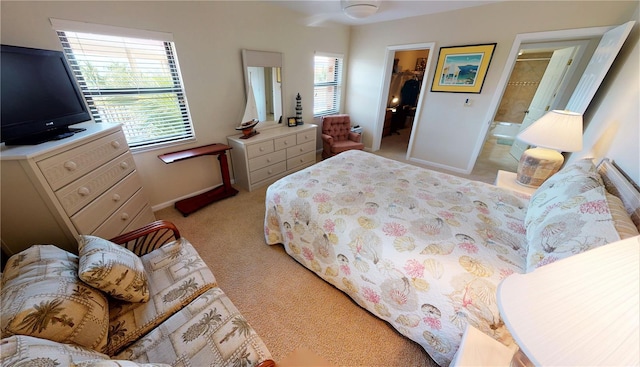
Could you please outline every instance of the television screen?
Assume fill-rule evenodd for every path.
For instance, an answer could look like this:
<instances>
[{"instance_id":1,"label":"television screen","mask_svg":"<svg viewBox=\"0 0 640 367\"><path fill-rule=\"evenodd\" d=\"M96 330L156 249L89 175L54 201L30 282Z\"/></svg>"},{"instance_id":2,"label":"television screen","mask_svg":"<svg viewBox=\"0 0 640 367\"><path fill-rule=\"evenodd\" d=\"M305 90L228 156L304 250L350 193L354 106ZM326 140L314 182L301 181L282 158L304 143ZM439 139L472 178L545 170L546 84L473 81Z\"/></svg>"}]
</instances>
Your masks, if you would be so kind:
<instances>
[{"instance_id":1,"label":"television screen","mask_svg":"<svg viewBox=\"0 0 640 367\"><path fill-rule=\"evenodd\" d=\"M80 91L61 51L46 50L2 45L0 58L1 78L0 140L8 145L23 144L37 144L45 141L67 137L73 134L68 126L90 120L90 115Z\"/></svg>"}]
</instances>

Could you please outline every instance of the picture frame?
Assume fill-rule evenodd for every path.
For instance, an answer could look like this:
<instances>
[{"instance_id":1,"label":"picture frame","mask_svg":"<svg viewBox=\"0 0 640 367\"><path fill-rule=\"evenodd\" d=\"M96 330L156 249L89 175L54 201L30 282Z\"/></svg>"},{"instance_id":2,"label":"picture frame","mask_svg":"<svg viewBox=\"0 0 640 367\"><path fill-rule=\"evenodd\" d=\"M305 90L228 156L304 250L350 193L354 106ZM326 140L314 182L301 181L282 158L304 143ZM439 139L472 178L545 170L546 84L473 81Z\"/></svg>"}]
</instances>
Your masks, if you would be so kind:
<instances>
[{"instance_id":1,"label":"picture frame","mask_svg":"<svg viewBox=\"0 0 640 367\"><path fill-rule=\"evenodd\" d=\"M289 127L293 127L298 125L297 124L296 117L288 117L287 119L287 123Z\"/></svg>"},{"instance_id":2,"label":"picture frame","mask_svg":"<svg viewBox=\"0 0 640 367\"><path fill-rule=\"evenodd\" d=\"M432 92L471 93L479 94L481 92L486 75L497 43L491 43L487 44L483 44L460 46L440 47L438 60L431 89Z\"/></svg>"}]
</instances>

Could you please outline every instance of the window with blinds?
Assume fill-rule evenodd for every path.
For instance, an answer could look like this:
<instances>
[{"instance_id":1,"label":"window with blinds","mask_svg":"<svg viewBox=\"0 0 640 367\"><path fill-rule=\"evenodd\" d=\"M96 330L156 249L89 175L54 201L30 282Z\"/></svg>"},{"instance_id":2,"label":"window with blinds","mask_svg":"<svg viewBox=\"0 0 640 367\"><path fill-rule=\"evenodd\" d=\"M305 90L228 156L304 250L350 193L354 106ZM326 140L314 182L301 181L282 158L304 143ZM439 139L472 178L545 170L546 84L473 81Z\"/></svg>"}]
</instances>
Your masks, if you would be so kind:
<instances>
[{"instance_id":1,"label":"window with blinds","mask_svg":"<svg viewBox=\"0 0 640 367\"><path fill-rule=\"evenodd\" d=\"M340 113L340 108L341 93L342 87L342 65L343 61L341 56L321 55L314 56L314 105L313 112L315 117Z\"/></svg>"},{"instance_id":2,"label":"window with blinds","mask_svg":"<svg viewBox=\"0 0 640 367\"><path fill-rule=\"evenodd\" d=\"M80 32L68 30L56 30L64 52L96 122L121 123L128 142L132 148L190 139L194 138L194 133L181 80L181 76L177 61L174 45L172 41L130 37L119 34L114 35Z\"/></svg>"}]
</instances>

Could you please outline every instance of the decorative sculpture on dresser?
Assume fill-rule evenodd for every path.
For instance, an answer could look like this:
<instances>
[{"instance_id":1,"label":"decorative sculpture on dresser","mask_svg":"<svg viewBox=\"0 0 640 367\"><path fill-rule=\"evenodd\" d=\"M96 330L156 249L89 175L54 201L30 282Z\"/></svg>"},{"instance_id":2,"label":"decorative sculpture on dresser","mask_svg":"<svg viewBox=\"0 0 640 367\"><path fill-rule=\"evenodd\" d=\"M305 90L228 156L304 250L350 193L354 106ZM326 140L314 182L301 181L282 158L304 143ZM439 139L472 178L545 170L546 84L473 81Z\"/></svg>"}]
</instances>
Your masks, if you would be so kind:
<instances>
[{"instance_id":1,"label":"decorative sculpture on dresser","mask_svg":"<svg viewBox=\"0 0 640 367\"><path fill-rule=\"evenodd\" d=\"M295 106L296 112L296 123L297 125L301 125L305 123L303 122L302 118L302 114L301 97L299 92L296 97L296 108Z\"/></svg>"}]
</instances>

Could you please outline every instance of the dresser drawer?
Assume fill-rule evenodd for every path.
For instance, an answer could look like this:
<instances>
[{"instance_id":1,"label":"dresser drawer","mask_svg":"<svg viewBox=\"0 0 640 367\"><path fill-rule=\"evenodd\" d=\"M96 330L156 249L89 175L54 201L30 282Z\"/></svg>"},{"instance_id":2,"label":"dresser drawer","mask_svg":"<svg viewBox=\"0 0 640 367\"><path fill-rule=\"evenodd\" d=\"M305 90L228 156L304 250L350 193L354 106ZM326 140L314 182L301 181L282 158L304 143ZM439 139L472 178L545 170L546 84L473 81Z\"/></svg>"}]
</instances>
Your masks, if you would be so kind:
<instances>
[{"instance_id":1,"label":"dresser drawer","mask_svg":"<svg viewBox=\"0 0 640 367\"><path fill-rule=\"evenodd\" d=\"M154 222L156 220L155 216L153 212L149 206L145 206L142 210L127 227L126 226L120 234L128 232L142 227L147 224Z\"/></svg>"},{"instance_id":2,"label":"dresser drawer","mask_svg":"<svg viewBox=\"0 0 640 367\"><path fill-rule=\"evenodd\" d=\"M291 158L287 159L287 170L290 170L300 166L313 164L315 161L316 157L315 152L310 152Z\"/></svg>"},{"instance_id":3,"label":"dresser drawer","mask_svg":"<svg viewBox=\"0 0 640 367\"><path fill-rule=\"evenodd\" d=\"M282 137L281 137L274 140L275 149L278 150L284 149L295 146L296 144L296 136L294 135L290 135Z\"/></svg>"},{"instance_id":4,"label":"dresser drawer","mask_svg":"<svg viewBox=\"0 0 640 367\"><path fill-rule=\"evenodd\" d=\"M72 222L80 233L90 233L94 230L122 205L138 191L142 186L141 182L137 174L131 174L118 183L90 204L71 217Z\"/></svg>"},{"instance_id":5,"label":"dresser drawer","mask_svg":"<svg viewBox=\"0 0 640 367\"><path fill-rule=\"evenodd\" d=\"M283 161L273 165L254 171L250 173L252 183L258 182L280 174L285 172L287 168L287 162Z\"/></svg>"},{"instance_id":6,"label":"dresser drawer","mask_svg":"<svg viewBox=\"0 0 640 367\"><path fill-rule=\"evenodd\" d=\"M110 187L135 170L135 162L130 151L124 154L78 180L55 192L56 196L67 214L72 215L110 188Z\"/></svg>"},{"instance_id":7,"label":"dresser drawer","mask_svg":"<svg viewBox=\"0 0 640 367\"><path fill-rule=\"evenodd\" d=\"M147 200L142 190L140 190L135 193L133 197L131 198L94 231L91 234L99 237L108 239L116 236L122 233L125 229L134 219L138 214L147 204ZM87 234L80 231L80 234Z\"/></svg>"},{"instance_id":8,"label":"dresser drawer","mask_svg":"<svg viewBox=\"0 0 640 367\"><path fill-rule=\"evenodd\" d=\"M315 143L316 137L316 131L315 129L311 129L311 130L300 133L297 134L296 139L297 144L301 144L312 141Z\"/></svg>"},{"instance_id":9,"label":"dresser drawer","mask_svg":"<svg viewBox=\"0 0 640 367\"><path fill-rule=\"evenodd\" d=\"M121 131L114 133L91 142L37 162L38 167L53 190L57 190L67 184L123 153L129 149L124 135Z\"/></svg>"},{"instance_id":10,"label":"dresser drawer","mask_svg":"<svg viewBox=\"0 0 640 367\"><path fill-rule=\"evenodd\" d=\"M249 170L254 171L279 162L286 160L286 150L280 150L258 157L249 160Z\"/></svg>"},{"instance_id":11,"label":"dresser drawer","mask_svg":"<svg viewBox=\"0 0 640 367\"><path fill-rule=\"evenodd\" d=\"M247 146L247 155L249 159L261 156L265 154L270 153L274 151L274 147L273 140L269 140L264 142Z\"/></svg>"},{"instance_id":12,"label":"dresser drawer","mask_svg":"<svg viewBox=\"0 0 640 367\"><path fill-rule=\"evenodd\" d=\"M306 143L292 147L287 149L287 158L291 158L302 154L311 152L315 152L315 141L311 141Z\"/></svg>"}]
</instances>

